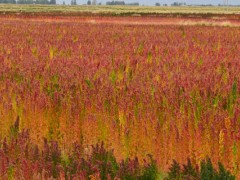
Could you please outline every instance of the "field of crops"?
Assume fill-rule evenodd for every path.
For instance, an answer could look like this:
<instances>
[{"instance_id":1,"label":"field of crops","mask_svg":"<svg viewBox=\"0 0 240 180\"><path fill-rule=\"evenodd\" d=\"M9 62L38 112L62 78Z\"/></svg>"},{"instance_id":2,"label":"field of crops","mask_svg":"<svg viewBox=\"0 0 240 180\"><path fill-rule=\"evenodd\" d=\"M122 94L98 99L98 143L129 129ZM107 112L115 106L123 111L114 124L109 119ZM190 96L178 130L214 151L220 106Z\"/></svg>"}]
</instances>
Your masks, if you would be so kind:
<instances>
[{"instance_id":1,"label":"field of crops","mask_svg":"<svg viewBox=\"0 0 240 180\"><path fill-rule=\"evenodd\" d=\"M57 15L62 14L81 14L85 13L103 15L148 15L152 14L153 15L162 15L166 14L173 15L183 15L185 14L198 15L200 14L210 16L215 14L222 15L228 15L232 14L239 15L240 10L240 6L232 6L228 7L224 6L209 6L205 7L201 6L151 6L103 6L105 5L97 6L92 6L80 5L76 6L58 5L39 5L33 4L35 5L11 4L0 4L0 13L27 13L31 14L32 13L56 13Z\"/></svg>"},{"instance_id":2,"label":"field of crops","mask_svg":"<svg viewBox=\"0 0 240 180\"><path fill-rule=\"evenodd\" d=\"M76 143L83 147L83 154L87 154L91 150L90 146L104 141L106 149L113 149L117 161L128 158L133 158L137 156L141 164L149 153L156 160L159 170L166 172L174 159L181 163L185 163L188 157L197 165L206 157L210 157L215 165L220 160L234 175L239 175L240 159L240 29L236 27L163 25L137 25L131 24L72 22L45 21L11 20L1 18L0 31L0 142L5 142L0 147L4 147L9 138L17 136L13 126L16 119L15 127L20 126L18 130L29 129L29 138L32 144L37 144L40 150L46 148L43 141L56 142L61 152L70 153L74 148ZM5 170L3 164L1 172L13 173L18 168ZM20 156L17 150L12 149L11 157Z\"/></svg>"}]
</instances>

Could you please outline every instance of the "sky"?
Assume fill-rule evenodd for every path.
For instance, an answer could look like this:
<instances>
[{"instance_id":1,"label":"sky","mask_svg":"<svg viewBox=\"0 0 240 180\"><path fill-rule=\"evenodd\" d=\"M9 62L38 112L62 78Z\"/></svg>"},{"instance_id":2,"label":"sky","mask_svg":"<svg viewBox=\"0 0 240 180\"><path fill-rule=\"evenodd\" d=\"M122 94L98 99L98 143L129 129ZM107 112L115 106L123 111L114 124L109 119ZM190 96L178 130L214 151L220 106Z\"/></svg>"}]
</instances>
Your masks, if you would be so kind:
<instances>
[{"instance_id":1,"label":"sky","mask_svg":"<svg viewBox=\"0 0 240 180\"><path fill-rule=\"evenodd\" d=\"M169 4L169 5L173 3L174 2L186 2L188 4L212 4L214 5L223 4L224 0L123 0L126 2L124 3L129 3L138 2L142 5L155 5L156 2L159 2L161 4ZM240 5L240 0L228 0L229 2L229 4L236 5ZM87 2L87 0L77 0L77 4L86 4ZM97 0L98 4L100 2L105 5L106 1L113 1L111 0ZM65 0L65 1L67 4L70 3L71 0ZM63 0L57 0L57 2L61 4Z\"/></svg>"}]
</instances>

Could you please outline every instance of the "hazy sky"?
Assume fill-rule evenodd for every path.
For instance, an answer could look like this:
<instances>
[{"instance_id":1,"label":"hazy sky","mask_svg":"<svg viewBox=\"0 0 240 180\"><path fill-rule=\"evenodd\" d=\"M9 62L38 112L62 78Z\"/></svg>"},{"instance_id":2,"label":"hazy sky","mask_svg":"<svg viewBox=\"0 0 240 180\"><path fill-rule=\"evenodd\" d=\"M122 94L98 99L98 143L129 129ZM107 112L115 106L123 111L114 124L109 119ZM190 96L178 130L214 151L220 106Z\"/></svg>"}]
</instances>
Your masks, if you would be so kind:
<instances>
[{"instance_id":1,"label":"hazy sky","mask_svg":"<svg viewBox=\"0 0 240 180\"><path fill-rule=\"evenodd\" d=\"M170 4L174 2L186 2L188 4L212 4L216 5L219 4L223 4L223 1L225 0L123 0L126 2L124 3L139 2L142 6L142 4L147 5L153 5L157 2L159 2L161 4L166 4L164 3ZM229 0L229 4L238 5L240 5L240 0ZM87 2L87 0L77 0L77 4L86 4ZM112 0L97 0L97 2L100 2L105 5L106 1L110 1ZM58 3L62 3L63 0L57 0ZM66 3L68 3L72 0L65 0Z\"/></svg>"}]
</instances>

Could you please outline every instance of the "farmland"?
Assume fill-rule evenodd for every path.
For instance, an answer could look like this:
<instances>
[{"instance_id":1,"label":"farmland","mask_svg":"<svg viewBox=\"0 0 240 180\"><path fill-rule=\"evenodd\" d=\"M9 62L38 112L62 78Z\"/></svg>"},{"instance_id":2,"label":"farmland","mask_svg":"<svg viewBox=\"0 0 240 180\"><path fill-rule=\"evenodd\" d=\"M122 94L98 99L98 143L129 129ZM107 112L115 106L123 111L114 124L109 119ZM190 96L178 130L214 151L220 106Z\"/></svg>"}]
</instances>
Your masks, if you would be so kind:
<instances>
[{"instance_id":1,"label":"farmland","mask_svg":"<svg viewBox=\"0 0 240 180\"><path fill-rule=\"evenodd\" d=\"M16 138L16 131L23 131L19 141L23 140L25 136L29 135L28 141L42 149L46 149L46 141L57 143L57 149L66 154L71 154L77 144L82 148L85 155L91 150L90 146L103 142L106 148L114 150L113 154L118 162L124 159L138 157L140 164L144 164L144 160L150 153L156 163L160 172L166 172L172 163L172 159L184 164L189 157L196 166L206 157L210 157L214 165L219 161L235 175L239 178L240 154L240 34L238 15L233 19L208 19L204 21L200 18L191 19L162 17L104 17L92 16L76 17L63 16L11 15L4 14L0 18L0 140L4 149L6 142L11 142L10 138ZM2 164L0 172L3 173L19 175L18 169L26 167L17 161L21 165L5 170ZM23 156L18 150L10 147L20 147L9 144L10 159L18 159L18 155ZM32 167L27 160L22 160L27 166ZM4 158L0 151L2 163ZM25 178L30 176L23 174Z\"/></svg>"},{"instance_id":2,"label":"farmland","mask_svg":"<svg viewBox=\"0 0 240 180\"><path fill-rule=\"evenodd\" d=\"M181 6L177 7L165 6L156 7L142 6L88 6L84 5L80 6L48 5L20 5L0 4L0 13L26 13L30 14L39 13L49 13L57 15L62 14L66 15L71 14L77 15L82 14L108 15L122 16L123 15L167 15L167 14L171 16L178 15L189 15L187 14L196 15L205 15L209 16L214 15L239 15L240 10L239 6L234 7L229 7L221 6L223 7L209 6L204 7L198 6Z\"/></svg>"}]
</instances>

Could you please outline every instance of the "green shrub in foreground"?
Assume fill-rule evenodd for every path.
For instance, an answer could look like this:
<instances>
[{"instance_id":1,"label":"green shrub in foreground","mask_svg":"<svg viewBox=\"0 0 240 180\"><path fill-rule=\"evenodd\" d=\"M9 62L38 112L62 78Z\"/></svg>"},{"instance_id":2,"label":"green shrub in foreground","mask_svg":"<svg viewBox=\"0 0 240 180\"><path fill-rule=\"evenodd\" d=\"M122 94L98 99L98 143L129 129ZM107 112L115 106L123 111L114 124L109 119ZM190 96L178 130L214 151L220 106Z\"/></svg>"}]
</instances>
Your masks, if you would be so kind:
<instances>
[{"instance_id":1,"label":"green shrub in foreground","mask_svg":"<svg viewBox=\"0 0 240 180\"><path fill-rule=\"evenodd\" d=\"M199 171L198 168L199 167L194 166L189 159L186 165L183 165L183 168L181 168L180 164L174 160L170 168L168 174L168 178L167 176L166 180L235 180L235 176L225 169L223 165L219 162L218 165L218 170L216 170L213 166L212 162L211 162L210 158L207 158L201 162L201 166Z\"/></svg>"}]
</instances>

